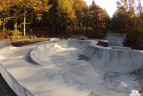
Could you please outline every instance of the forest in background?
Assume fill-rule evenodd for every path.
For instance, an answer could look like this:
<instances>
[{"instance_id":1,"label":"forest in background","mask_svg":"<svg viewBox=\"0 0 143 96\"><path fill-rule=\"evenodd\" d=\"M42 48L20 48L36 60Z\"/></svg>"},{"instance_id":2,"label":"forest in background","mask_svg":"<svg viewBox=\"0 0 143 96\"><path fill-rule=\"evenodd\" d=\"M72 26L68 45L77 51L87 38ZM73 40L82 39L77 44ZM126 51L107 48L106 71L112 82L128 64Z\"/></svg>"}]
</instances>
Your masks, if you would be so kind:
<instances>
[{"instance_id":1,"label":"forest in background","mask_svg":"<svg viewBox=\"0 0 143 96\"><path fill-rule=\"evenodd\" d=\"M107 32L109 31L113 31L119 33L125 33L127 37L127 44L125 45L130 46L139 49L143 49L143 7L141 3L141 0L121 0L117 2L117 9L114 14L112 18L110 17L109 16L107 12L98 5L93 1L91 5L89 6L82 0L0 0L0 38L2 39L6 38L10 38L11 40L24 38L32 36L43 37L59 37L63 38L65 37L69 37L72 35L84 35L91 38L101 38L105 37Z\"/></svg>"}]
</instances>

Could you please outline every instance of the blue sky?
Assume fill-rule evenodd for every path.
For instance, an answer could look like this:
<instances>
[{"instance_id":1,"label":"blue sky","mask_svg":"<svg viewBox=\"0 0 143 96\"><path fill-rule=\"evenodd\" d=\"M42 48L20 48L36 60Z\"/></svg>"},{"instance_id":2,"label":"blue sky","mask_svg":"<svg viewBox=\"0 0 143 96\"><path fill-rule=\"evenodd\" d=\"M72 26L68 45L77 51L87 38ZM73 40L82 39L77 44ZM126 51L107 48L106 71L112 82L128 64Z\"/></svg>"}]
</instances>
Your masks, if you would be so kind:
<instances>
[{"instance_id":1,"label":"blue sky","mask_svg":"<svg viewBox=\"0 0 143 96\"><path fill-rule=\"evenodd\" d=\"M106 10L110 17L112 17L112 16L117 9L117 7L116 2L119 0L94 0L96 4L100 6L101 7ZM92 5L91 4L93 0L84 0L82 1L86 1L88 5Z\"/></svg>"}]
</instances>

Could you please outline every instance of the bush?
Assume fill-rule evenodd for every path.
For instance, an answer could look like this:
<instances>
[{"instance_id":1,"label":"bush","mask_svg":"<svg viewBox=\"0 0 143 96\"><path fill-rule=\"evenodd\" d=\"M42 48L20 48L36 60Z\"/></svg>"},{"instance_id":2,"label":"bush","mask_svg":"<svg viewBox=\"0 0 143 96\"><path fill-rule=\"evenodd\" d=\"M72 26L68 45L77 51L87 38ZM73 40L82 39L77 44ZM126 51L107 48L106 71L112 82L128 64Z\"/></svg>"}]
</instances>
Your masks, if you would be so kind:
<instances>
[{"instance_id":1,"label":"bush","mask_svg":"<svg viewBox=\"0 0 143 96\"><path fill-rule=\"evenodd\" d=\"M14 31L13 29L13 31L9 31L11 41L12 40L22 39L22 32L21 32L18 30Z\"/></svg>"}]
</instances>

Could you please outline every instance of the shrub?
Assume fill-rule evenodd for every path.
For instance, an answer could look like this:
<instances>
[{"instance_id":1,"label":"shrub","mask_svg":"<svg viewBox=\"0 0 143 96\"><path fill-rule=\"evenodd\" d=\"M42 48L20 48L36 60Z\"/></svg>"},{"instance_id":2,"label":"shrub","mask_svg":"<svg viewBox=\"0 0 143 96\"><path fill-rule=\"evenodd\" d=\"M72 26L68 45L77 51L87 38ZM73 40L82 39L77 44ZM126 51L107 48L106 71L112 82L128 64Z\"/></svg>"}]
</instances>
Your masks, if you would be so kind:
<instances>
[{"instance_id":1,"label":"shrub","mask_svg":"<svg viewBox=\"0 0 143 96\"><path fill-rule=\"evenodd\" d=\"M18 30L14 31L13 29L13 31L9 31L11 41L12 40L22 39L22 32L21 32Z\"/></svg>"}]
</instances>

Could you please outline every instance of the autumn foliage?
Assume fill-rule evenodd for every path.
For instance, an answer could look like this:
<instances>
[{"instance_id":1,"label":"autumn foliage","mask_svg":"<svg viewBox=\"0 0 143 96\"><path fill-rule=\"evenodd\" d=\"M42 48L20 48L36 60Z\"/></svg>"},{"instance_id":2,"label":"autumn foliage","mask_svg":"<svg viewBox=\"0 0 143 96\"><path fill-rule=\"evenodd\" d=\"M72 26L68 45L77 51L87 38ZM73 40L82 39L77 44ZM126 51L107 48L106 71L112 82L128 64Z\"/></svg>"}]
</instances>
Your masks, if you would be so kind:
<instances>
[{"instance_id":1,"label":"autumn foliage","mask_svg":"<svg viewBox=\"0 0 143 96\"><path fill-rule=\"evenodd\" d=\"M1 30L5 30L9 29L14 30L18 30L22 32L25 37L26 32L30 32L26 28L31 26L32 25L36 25L40 24L40 26L43 25L49 27L51 26L52 30L51 32L46 34L55 35L60 35L66 37L75 34L81 34L86 35L92 37L98 37L99 34L105 35L107 27L106 16L107 18L107 13L101 8L93 2L91 6L89 6L82 0L0 0L0 20Z\"/></svg>"},{"instance_id":2,"label":"autumn foliage","mask_svg":"<svg viewBox=\"0 0 143 96\"><path fill-rule=\"evenodd\" d=\"M125 33L127 36L127 41L132 43L138 45L143 48L143 10L141 0L119 0L117 3L117 9L112 18L109 17L108 13L93 1L91 5L89 6L82 0L0 0L0 28L1 32L7 30L11 30L6 32L11 32L12 35L16 34L20 34L24 36L32 34L37 33L37 36L51 36L68 37L72 35L85 35L89 37L104 37L106 34L107 30L110 30L121 33Z\"/></svg>"},{"instance_id":3,"label":"autumn foliage","mask_svg":"<svg viewBox=\"0 0 143 96\"><path fill-rule=\"evenodd\" d=\"M139 49L143 49L143 9L141 4L141 0L136 0L138 1L132 0L122 0L119 2L118 0L117 5L118 9L117 10L114 14L112 19L111 21L110 30L113 30L117 32L123 33L127 35L127 45L132 47L135 48Z\"/></svg>"}]
</instances>

